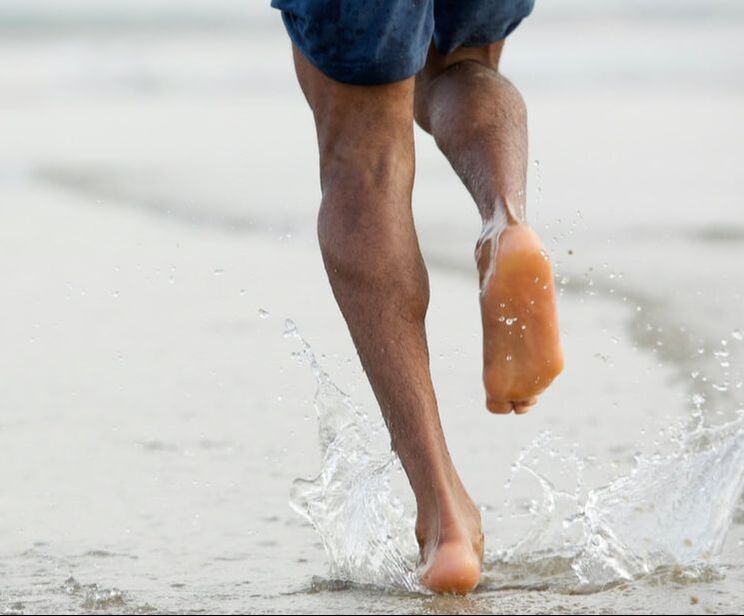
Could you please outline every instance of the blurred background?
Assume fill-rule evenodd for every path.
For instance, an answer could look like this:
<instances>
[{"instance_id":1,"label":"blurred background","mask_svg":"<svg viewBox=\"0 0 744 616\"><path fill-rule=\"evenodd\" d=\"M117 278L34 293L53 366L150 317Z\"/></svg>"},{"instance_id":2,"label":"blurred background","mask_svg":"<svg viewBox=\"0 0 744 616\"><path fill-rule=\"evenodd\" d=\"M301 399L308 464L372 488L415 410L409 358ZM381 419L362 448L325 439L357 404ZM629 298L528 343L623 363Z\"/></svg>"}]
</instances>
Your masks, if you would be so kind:
<instances>
[{"instance_id":1,"label":"blurred background","mask_svg":"<svg viewBox=\"0 0 744 616\"><path fill-rule=\"evenodd\" d=\"M286 506L290 481L317 472L318 454L312 414L313 376L289 357L293 347L282 338L285 318L292 317L338 383L371 412L377 412L325 279L314 237L319 197L314 127L294 77L290 48L278 12L255 0L4 0L0 7L0 479L0 609L12 614L32 610L363 610L422 612L535 609L518 597L453 605L396 597L338 593L310 581L325 574L324 553L314 534ZM559 277L569 368L539 411L498 430L481 407L478 318L472 252L480 227L475 208L428 137L417 131L416 222L433 282L430 330L433 368L453 453L479 503L500 502L499 489L516 454L546 426L580 444L589 456L628 462L645 441L639 426L661 425L702 405L725 420L741 405L740 348L744 283L742 148L744 141L744 4L737 0L571 0L540 2L506 44L502 70L521 89L529 110L531 154L528 214L552 252ZM697 592L713 611L742 609L741 558L728 554L731 581ZM640 603L678 610L691 609L688 596L657 588ZM539 606L578 609L564 597L546 597ZM608 607L600 599L585 598L584 608Z\"/></svg>"}]
</instances>

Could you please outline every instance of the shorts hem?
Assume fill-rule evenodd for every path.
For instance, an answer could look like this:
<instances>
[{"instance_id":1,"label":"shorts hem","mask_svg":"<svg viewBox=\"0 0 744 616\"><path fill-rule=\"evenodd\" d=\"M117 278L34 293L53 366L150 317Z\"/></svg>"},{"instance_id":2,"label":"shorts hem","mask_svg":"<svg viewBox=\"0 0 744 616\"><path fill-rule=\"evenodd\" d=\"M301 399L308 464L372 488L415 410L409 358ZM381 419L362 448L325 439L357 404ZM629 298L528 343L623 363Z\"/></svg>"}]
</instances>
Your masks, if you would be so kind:
<instances>
[{"instance_id":1,"label":"shorts hem","mask_svg":"<svg viewBox=\"0 0 744 616\"><path fill-rule=\"evenodd\" d=\"M404 80L414 76L425 66L428 48L423 49L418 52L417 56L380 63L376 62L363 63L355 62L338 62L318 61L300 36L297 35L293 26L291 14L282 11L282 17L288 34L295 45L305 58L316 68L332 80L349 85L382 85Z\"/></svg>"}]
</instances>

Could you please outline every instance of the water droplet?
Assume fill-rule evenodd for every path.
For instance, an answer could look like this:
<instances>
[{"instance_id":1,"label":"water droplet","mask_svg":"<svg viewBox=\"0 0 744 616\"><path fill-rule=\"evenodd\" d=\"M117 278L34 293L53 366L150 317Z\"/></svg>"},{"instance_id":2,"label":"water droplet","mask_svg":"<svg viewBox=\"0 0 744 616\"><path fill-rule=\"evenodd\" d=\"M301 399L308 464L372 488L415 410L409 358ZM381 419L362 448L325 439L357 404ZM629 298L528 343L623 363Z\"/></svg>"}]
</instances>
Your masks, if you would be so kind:
<instances>
[{"instance_id":1,"label":"water droplet","mask_svg":"<svg viewBox=\"0 0 744 616\"><path fill-rule=\"evenodd\" d=\"M506 321L506 325L509 326L510 326L518 320L515 316L514 318L507 318Z\"/></svg>"},{"instance_id":2,"label":"water droplet","mask_svg":"<svg viewBox=\"0 0 744 616\"><path fill-rule=\"evenodd\" d=\"M298 334L296 325L292 319L287 318L285 321L285 327L284 336L285 338L297 336Z\"/></svg>"},{"instance_id":3,"label":"water droplet","mask_svg":"<svg viewBox=\"0 0 744 616\"><path fill-rule=\"evenodd\" d=\"M506 355L506 361L512 361L512 355Z\"/></svg>"},{"instance_id":4,"label":"water droplet","mask_svg":"<svg viewBox=\"0 0 744 616\"><path fill-rule=\"evenodd\" d=\"M743 341L744 339L744 332L740 329L736 328L738 329L734 329L731 333L731 336L735 339L739 341Z\"/></svg>"},{"instance_id":5,"label":"water droplet","mask_svg":"<svg viewBox=\"0 0 744 616\"><path fill-rule=\"evenodd\" d=\"M259 318L263 319L267 319L270 315L270 313L264 309L259 307L258 312Z\"/></svg>"}]
</instances>

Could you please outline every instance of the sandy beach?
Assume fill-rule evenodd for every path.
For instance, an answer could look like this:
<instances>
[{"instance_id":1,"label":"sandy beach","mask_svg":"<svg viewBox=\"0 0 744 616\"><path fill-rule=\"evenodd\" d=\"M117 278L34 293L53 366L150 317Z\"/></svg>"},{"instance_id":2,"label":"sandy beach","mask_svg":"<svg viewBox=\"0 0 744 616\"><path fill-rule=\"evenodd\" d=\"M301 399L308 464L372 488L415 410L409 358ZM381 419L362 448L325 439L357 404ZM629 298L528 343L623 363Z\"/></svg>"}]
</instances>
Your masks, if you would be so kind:
<instances>
[{"instance_id":1,"label":"sandy beach","mask_svg":"<svg viewBox=\"0 0 744 616\"><path fill-rule=\"evenodd\" d=\"M744 141L744 12L735 2L686 3L669 18L670 1L651 9L611 2L601 10L575 0L560 7L538 7L505 48L504 72L521 88L529 106L531 155L529 216L556 261L567 369L534 411L523 417L493 417L484 410L474 245L480 227L475 208L429 137L417 132L416 222L430 274L432 299L428 320L432 369L451 453L484 517L487 545L485 577L478 591L468 598L438 597L388 584L333 579L321 536L288 503L292 482L321 472L313 370L294 356L300 341L283 335L291 318L334 384L374 421L380 415L323 272L314 232L319 192L313 123L294 79L288 43L275 10L227 1L176 8L168 2L97 5L79 0L50 18L44 2L11 2L0 10L0 275L0 610L4 613L142 613L736 613L744 609L744 516L735 490L744 475L739 428L675 441L669 427L687 423L697 408L708 428L734 421L744 399L744 292L741 145ZM602 521L624 541L627 579L591 552L608 538L585 524L575 554L556 537L590 509L594 494ZM392 470L392 489L411 519L412 503L401 474ZM659 478L632 484L612 482L623 477Z\"/></svg>"}]
</instances>

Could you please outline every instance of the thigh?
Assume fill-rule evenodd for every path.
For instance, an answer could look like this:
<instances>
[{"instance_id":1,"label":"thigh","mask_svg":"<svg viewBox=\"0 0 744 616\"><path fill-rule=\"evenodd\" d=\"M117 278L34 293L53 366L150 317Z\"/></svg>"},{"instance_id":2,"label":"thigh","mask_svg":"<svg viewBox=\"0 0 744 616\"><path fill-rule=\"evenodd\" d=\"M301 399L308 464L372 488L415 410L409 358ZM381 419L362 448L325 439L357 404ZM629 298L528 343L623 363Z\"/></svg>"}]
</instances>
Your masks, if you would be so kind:
<instances>
[{"instance_id":1,"label":"thigh","mask_svg":"<svg viewBox=\"0 0 744 616\"><path fill-rule=\"evenodd\" d=\"M434 42L439 53L446 56L461 48L482 48L503 40L531 13L535 0L434 0L434 17L435 21Z\"/></svg>"},{"instance_id":2,"label":"thigh","mask_svg":"<svg viewBox=\"0 0 744 616\"><path fill-rule=\"evenodd\" d=\"M383 160L389 161L392 157L404 160L406 168L412 163L413 138L413 101L414 77L388 84L369 86L344 84L330 78L311 63L295 45L293 51L298 81L313 112L317 131L322 176L330 166L348 169L373 168Z\"/></svg>"},{"instance_id":3,"label":"thigh","mask_svg":"<svg viewBox=\"0 0 744 616\"><path fill-rule=\"evenodd\" d=\"M535 0L472 0L465 2L458 0L434 0L435 29L425 65L417 76L417 87L420 91L434 78L450 67L464 61L473 61L493 70L498 70L501 55L506 37L531 13Z\"/></svg>"}]
</instances>

